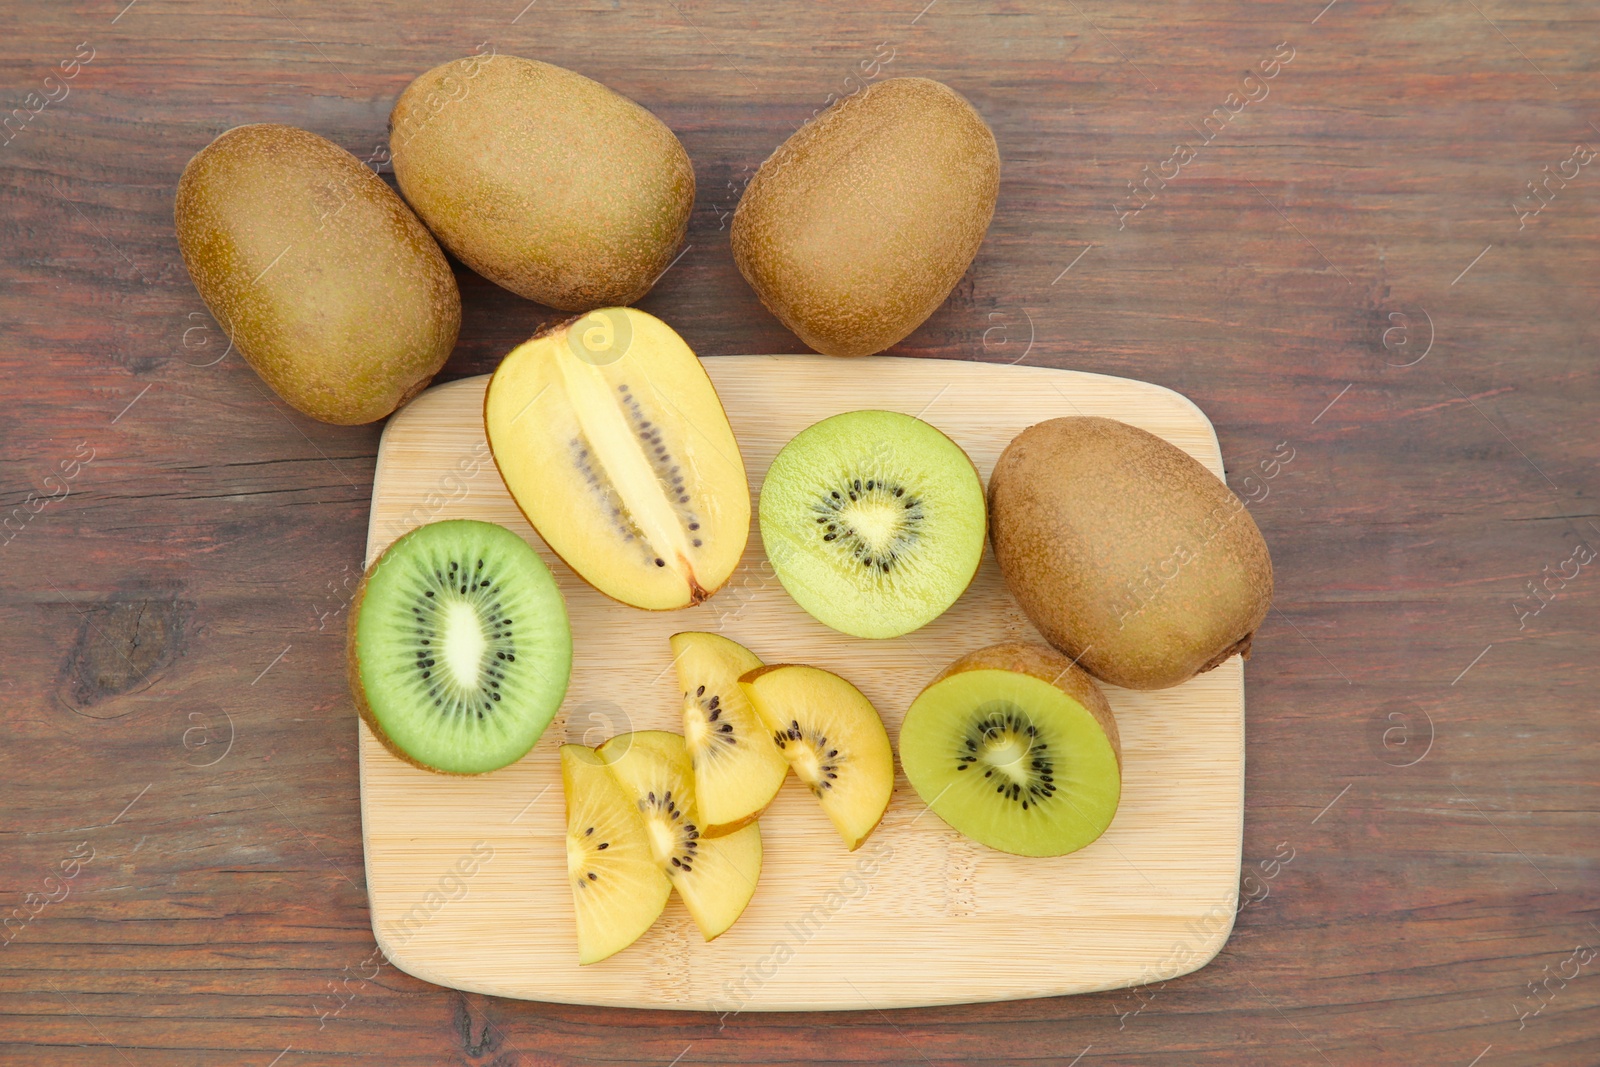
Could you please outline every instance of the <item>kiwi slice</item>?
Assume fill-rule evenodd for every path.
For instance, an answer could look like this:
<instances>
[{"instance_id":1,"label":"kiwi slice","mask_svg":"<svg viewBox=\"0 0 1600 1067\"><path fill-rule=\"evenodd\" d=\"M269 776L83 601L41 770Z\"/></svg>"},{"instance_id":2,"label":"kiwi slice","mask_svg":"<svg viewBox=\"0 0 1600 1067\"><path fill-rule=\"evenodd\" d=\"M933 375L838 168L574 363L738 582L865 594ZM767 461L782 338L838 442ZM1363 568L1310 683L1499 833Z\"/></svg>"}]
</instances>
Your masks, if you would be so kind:
<instances>
[{"instance_id":1,"label":"kiwi slice","mask_svg":"<svg viewBox=\"0 0 1600 1067\"><path fill-rule=\"evenodd\" d=\"M567 810L567 864L574 900L580 965L599 962L631 944L649 928L664 907L672 888L654 856L647 827L632 799L595 751L581 745L570 744L560 747L562 774Z\"/></svg>"},{"instance_id":2,"label":"kiwi slice","mask_svg":"<svg viewBox=\"0 0 1600 1067\"><path fill-rule=\"evenodd\" d=\"M935 813L960 833L1000 851L1027 856L1056 856L1076 851L1098 838L1112 822L1121 793L1120 742L1112 710L1090 676L1059 653L1043 646L1004 642L964 656L941 673L913 702L904 719L899 738L900 762L913 788Z\"/></svg>"},{"instance_id":3,"label":"kiwi slice","mask_svg":"<svg viewBox=\"0 0 1600 1067\"><path fill-rule=\"evenodd\" d=\"M706 940L712 940L729 928L744 910L753 895L761 870L762 846L759 826L753 823L729 835L717 838L702 837L693 781L683 736L663 731L640 731L614 736L595 750L643 816L653 857L677 891Z\"/></svg>"},{"instance_id":4,"label":"kiwi slice","mask_svg":"<svg viewBox=\"0 0 1600 1067\"><path fill-rule=\"evenodd\" d=\"M347 642L349 682L358 711L378 738L397 756L421 768L449 774L474 774L495 770L518 760L533 747L559 708L569 680L572 642L564 602L549 569L525 540L499 525L471 520L449 520L418 527L394 542L369 569L356 593Z\"/></svg>"},{"instance_id":5,"label":"kiwi slice","mask_svg":"<svg viewBox=\"0 0 1600 1067\"><path fill-rule=\"evenodd\" d=\"M684 740L692 771L704 837L716 837L733 832L756 818L777 793L789 767L737 683L740 676L763 665L746 647L719 635L699 632L673 634L670 642L683 695Z\"/></svg>"},{"instance_id":6,"label":"kiwi slice","mask_svg":"<svg viewBox=\"0 0 1600 1067\"><path fill-rule=\"evenodd\" d=\"M782 585L802 608L823 624L857 637L889 638L915 630L943 614L969 586L983 553L987 510L980 478L965 452L941 431L915 417L888 411L856 411L834 416L803 430L782 449L767 472L759 498L759 524L765 548Z\"/></svg>"},{"instance_id":7,"label":"kiwi slice","mask_svg":"<svg viewBox=\"0 0 1600 1067\"><path fill-rule=\"evenodd\" d=\"M851 851L859 847L882 820L894 786L893 753L880 716L868 699L852 684L831 672L810 666L790 664L761 667L741 677L740 685L770 732L772 740L802 782L809 788Z\"/></svg>"}]
</instances>

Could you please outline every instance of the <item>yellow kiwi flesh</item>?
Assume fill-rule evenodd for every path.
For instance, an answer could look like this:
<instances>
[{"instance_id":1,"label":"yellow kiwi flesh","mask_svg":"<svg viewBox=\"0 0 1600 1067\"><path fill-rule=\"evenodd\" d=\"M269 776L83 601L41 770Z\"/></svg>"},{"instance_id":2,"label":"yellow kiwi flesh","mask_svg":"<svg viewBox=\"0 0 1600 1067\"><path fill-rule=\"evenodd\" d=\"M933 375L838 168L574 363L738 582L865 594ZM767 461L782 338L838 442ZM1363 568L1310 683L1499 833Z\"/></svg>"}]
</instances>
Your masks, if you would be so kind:
<instances>
[{"instance_id":1,"label":"yellow kiwi flesh","mask_svg":"<svg viewBox=\"0 0 1600 1067\"><path fill-rule=\"evenodd\" d=\"M713 838L733 832L754 821L778 793L789 767L739 685L738 678L763 664L748 648L718 634L685 631L669 638L683 699L684 734L704 835Z\"/></svg>"},{"instance_id":2,"label":"yellow kiwi flesh","mask_svg":"<svg viewBox=\"0 0 1600 1067\"><path fill-rule=\"evenodd\" d=\"M560 756L567 815L566 853L568 874L574 901L579 964L594 964L629 946L648 930L665 906L673 887L655 859L646 821L626 789L594 751L581 745L561 745Z\"/></svg>"},{"instance_id":3,"label":"yellow kiwi flesh","mask_svg":"<svg viewBox=\"0 0 1600 1067\"><path fill-rule=\"evenodd\" d=\"M744 550L750 527L750 495L742 458L718 396L698 358L668 325L633 308L608 308L566 322L518 347L501 362L485 393L485 428L493 457L512 497L553 551L594 587L623 603L654 610L681 608L704 601L728 579Z\"/></svg>"},{"instance_id":4,"label":"yellow kiwi flesh","mask_svg":"<svg viewBox=\"0 0 1600 1067\"><path fill-rule=\"evenodd\" d=\"M448 249L476 272L519 295L562 310L581 311L636 302L668 267L685 234L695 195L694 173L687 154L671 130L645 108L595 81L559 66L506 55L476 55L444 64L421 75L402 93L390 117L390 135L396 180L407 200Z\"/></svg>"},{"instance_id":5,"label":"yellow kiwi flesh","mask_svg":"<svg viewBox=\"0 0 1600 1067\"><path fill-rule=\"evenodd\" d=\"M858 848L881 822L892 793L894 780L893 755L884 725L876 709L854 685L831 672L805 665L783 664L760 667L742 676L739 683L796 775L811 791L851 852Z\"/></svg>"},{"instance_id":6,"label":"yellow kiwi flesh","mask_svg":"<svg viewBox=\"0 0 1600 1067\"><path fill-rule=\"evenodd\" d=\"M738 268L766 306L806 344L825 355L854 356L880 352L906 337L941 305L971 263L987 230L998 194L1000 158L993 134L972 106L950 87L922 77L885 80L836 104L798 130L761 167L743 195L732 222L731 243Z\"/></svg>"},{"instance_id":7,"label":"yellow kiwi flesh","mask_svg":"<svg viewBox=\"0 0 1600 1067\"><path fill-rule=\"evenodd\" d=\"M652 853L708 942L725 932L742 914L756 890L762 863L762 843L759 825L752 822L734 833L714 838L705 836L683 736L665 731L636 731L613 736L595 750L641 813L650 838Z\"/></svg>"},{"instance_id":8,"label":"yellow kiwi flesh","mask_svg":"<svg viewBox=\"0 0 1600 1067\"><path fill-rule=\"evenodd\" d=\"M1159 689L1177 685L1237 654L1248 655L1253 634L1268 612L1273 589L1272 564L1260 531L1240 500L1200 463L1174 445L1137 427L1102 417L1068 417L1039 423L1015 437L996 464L989 485L990 530L995 556L1007 584L1030 619L1050 643L1101 680L1131 689Z\"/></svg>"}]
</instances>

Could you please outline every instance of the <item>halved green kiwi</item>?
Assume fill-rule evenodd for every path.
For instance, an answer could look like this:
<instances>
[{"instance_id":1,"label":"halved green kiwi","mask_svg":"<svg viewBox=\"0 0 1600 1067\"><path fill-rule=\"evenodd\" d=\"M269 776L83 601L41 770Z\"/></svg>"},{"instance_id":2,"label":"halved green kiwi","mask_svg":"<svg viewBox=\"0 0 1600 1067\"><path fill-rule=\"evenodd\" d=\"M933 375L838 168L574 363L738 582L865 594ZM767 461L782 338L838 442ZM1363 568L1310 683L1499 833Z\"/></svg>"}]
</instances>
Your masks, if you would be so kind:
<instances>
[{"instance_id":1,"label":"halved green kiwi","mask_svg":"<svg viewBox=\"0 0 1600 1067\"><path fill-rule=\"evenodd\" d=\"M915 630L941 615L969 586L983 552L987 511L980 478L965 452L942 432L915 417L888 411L856 411L834 416L803 430L782 449L767 472L759 500L760 529L766 551L783 586L802 608L825 625L857 637L889 638Z\"/></svg>"},{"instance_id":2,"label":"halved green kiwi","mask_svg":"<svg viewBox=\"0 0 1600 1067\"><path fill-rule=\"evenodd\" d=\"M1057 856L1078 850L1098 838L1112 822L1121 794L1120 743L1113 711L1090 676L1051 648L1019 643L1001 643L964 656L941 673L914 701L904 717L899 740L901 764L912 786L933 811L960 833L999 850L1025 856Z\"/></svg>"},{"instance_id":3,"label":"halved green kiwi","mask_svg":"<svg viewBox=\"0 0 1600 1067\"><path fill-rule=\"evenodd\" d=\"M393 754L421 768L449 774L476 774L506 766L528 753L553 718L565 694L571 667L571 637L563 599L548 568L525 540L499 525L471 520L448 520L416 528L393 543L370 568L356 594L347 643L349 682L359 713Z\"/></svg>"}]
</instances>

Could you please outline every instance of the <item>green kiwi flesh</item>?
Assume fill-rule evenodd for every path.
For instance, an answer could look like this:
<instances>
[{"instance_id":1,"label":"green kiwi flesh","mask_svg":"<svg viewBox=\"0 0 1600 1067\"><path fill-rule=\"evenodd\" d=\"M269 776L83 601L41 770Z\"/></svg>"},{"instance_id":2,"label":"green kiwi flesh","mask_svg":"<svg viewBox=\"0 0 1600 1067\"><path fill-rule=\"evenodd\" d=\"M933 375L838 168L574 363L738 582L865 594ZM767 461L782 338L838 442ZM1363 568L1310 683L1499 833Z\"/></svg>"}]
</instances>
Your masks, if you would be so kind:
<instances>
[{"instance_id":1,"label":"green kiwi flesh","mask_svg":"<svg viewBox=\"0 0 1600 1067\"><path fill-rule=\"evenodd\" d=\"M764 545L781 583L797 603L821 623L858 638L891 638L920 628L947 610L969 586L983 553L987 512L980 478L965 452L946 435L922 420L895 412L864 410L835 415L802 431L783 448L769 468L759 496L759 523Z\"/></svg>"},{"instance_id":2,"label":"green kiwi flesh","mask_svg":"<svg viewBox=\"0 0 1600 1067\"><path fill-rule=\"evenodd\" d=\"M1083 848L1101 835L1113 820L1121 792L1120 744L1110 707L1087 674L1053 651L1036 646L1005 643L959 659L920 694L905 715L899 739L901 764L912 786L935 813L960 833L998 850L1024 856L1058 856Z\"/></svg>"},{"instance_id":3,"label":"green kiwi flesh","mask_svg":"<svg viewBox=\"0 0 1600 1067\"><path fill-rule=\"evenodd\" d=\"M514 763L533 747L561 705L571 671L571 637L564 601L548 568L525 540L501 526L471 520L448 520L413 529L390 546L368 571L356 596L348 638L349 681L358 710L377 736L395 755L422 768L448 774L479 774Z\"/></svg>"}]
</instances>

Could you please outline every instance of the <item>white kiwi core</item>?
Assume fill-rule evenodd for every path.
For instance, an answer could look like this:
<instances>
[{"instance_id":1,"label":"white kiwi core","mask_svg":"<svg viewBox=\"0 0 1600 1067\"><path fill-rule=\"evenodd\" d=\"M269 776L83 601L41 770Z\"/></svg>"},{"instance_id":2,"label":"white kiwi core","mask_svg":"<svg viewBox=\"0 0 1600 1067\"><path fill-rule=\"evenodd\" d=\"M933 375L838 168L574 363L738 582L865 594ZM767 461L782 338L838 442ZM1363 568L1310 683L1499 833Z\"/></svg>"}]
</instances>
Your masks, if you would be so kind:
<instances>
[{"instance_id":1,"label":"white kiwi core","mask_svg":"<svg viewBox=\"0 0 1600 1067\"><path fill-rule=\"evenodd\" d=\"M483 655L488 645L478 614L472 603L465 600L455 600L449 604L445 618L443 648L445 664L457 684L465 688L476 685L482 665Z\"/></svg>"}]
</instances>

